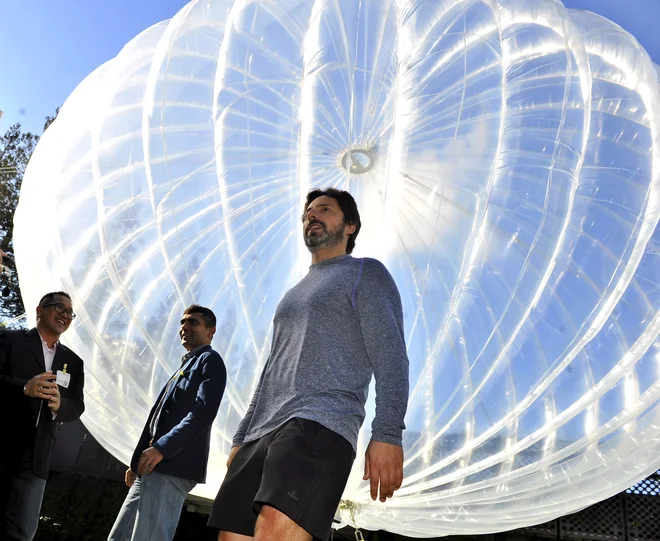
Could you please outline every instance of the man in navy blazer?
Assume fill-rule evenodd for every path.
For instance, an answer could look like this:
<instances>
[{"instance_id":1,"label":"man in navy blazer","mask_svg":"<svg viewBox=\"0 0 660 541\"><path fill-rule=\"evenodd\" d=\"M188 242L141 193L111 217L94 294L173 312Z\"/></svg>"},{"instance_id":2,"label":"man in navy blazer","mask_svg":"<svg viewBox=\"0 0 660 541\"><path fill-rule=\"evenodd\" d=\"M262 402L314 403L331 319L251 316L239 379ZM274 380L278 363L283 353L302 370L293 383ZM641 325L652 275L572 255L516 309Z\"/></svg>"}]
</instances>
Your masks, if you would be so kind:
<instances>
[{"instance_id":1,"label":"man in navy blazer","mask_svg":"<svg viewBox=\"0 0 660 541\"><path fill-rule=\"evenodd\" d=\"M174 538L184 500L196 484L205 482L212 424L217 414L226 384L226 369L221 357L210 345L216 329L216 317L210 309L197 305L192 305L184 311L179 334L187 354L182 357L181 364L162 389L150 413L133 455L130 466L125 475L125 480L130 489L108 538L109 541L142 541L147 539L170 540Z\"/></svg>"},{"instance_id":2,"label":"man in navy blazer","mask_svg":"<svg viewBox=\"0 0 660 541\"><path fill-rule=\"evenodd\" d=\"M3 440L0 448L0 539L27 541L33 539L39 524L40 509L48 475L52 450L57 436L56 423L76 421L84 411L83 389L84 385L84 367L82 359L59 341L60 335L66 331L76 316L72 309L71 298L66 292L58 291L44 295L36 308L37 318L36 327L30 330L6 330L0 332L0 409L3 413ZM3 260L0 252L0 266Z\"/></svg>"}]
</instances>

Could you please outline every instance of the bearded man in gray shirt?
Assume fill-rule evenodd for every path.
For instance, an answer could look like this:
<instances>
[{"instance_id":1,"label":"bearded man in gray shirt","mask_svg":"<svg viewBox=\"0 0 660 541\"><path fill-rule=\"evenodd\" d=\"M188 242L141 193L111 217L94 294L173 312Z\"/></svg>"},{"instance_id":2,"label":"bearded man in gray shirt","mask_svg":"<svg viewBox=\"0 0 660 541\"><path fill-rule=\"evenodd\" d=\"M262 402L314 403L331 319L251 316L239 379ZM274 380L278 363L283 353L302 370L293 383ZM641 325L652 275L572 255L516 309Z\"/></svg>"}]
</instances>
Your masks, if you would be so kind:
<instances>
[{"instance_id":1,"label":"bearded man in gray shirt","mask_svg":"<svg viewBox=\"0 0 660 541\"><path fill-rule=\"evenodd\" d=\"M376 410L370 442L365 455L365 480L370 480L372 498L385 502L401 485L403 477L402 433L408 398L408 367L400 294L388 270L376 259L351 257L361 223L356 203L348 192L331 189L309 192L302 217L304 240L313 257L308 274L284 296L275 312L272 349L251 402L235 436L228 462L228 471L214 503L208 525L220 531L219 541L293 541L328 540L332 522L354 461L359 431L365 417L365 405L372 374L376 382Z\"/></svg>"}]
</instances>

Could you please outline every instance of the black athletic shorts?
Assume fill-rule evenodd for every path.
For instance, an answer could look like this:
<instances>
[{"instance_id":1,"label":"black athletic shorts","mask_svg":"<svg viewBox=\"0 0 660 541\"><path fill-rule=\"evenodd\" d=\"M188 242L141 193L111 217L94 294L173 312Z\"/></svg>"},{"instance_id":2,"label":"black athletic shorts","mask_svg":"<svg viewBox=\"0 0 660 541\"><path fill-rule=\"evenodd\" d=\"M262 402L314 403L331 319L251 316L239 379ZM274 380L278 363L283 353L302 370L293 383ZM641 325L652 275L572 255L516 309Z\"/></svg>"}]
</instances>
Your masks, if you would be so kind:
<instances>
[{"instance_id":1,"label":"black athletic shorts","mask_svg":"<svg viewBox=\"0 0 660 541\"><path fill-rule=\"evenodd\" d=\"M325 541L330 537L332 523L355 458L355 453L350 443L343 437L314 421L298 418L294 418L260 439L243 445L232 461L214 502L208 525L215 529L253 537L257 517L262 505L268 505L282 512L318 540Z\"/></svg>"}]
</instances>

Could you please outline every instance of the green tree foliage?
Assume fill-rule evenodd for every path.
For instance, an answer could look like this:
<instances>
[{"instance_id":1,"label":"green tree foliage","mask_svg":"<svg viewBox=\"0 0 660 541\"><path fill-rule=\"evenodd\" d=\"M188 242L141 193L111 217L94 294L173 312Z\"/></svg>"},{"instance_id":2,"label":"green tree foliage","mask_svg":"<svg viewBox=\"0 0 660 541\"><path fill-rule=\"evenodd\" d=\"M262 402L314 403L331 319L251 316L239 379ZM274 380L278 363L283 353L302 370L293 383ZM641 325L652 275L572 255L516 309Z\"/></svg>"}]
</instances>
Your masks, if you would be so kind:
<instances>
[{"instance_id":1,"label":"green tree foliage","mask_svg":"<svg viewBox=\"0 0 660 541\"><path fill-rule=\"evenodd\" d=\"M7 268L0 278L0 326L3 322L12 327L19 327L24 325L23 320L16 320L25 314L25 308L21 297L14 259L13 238L13 217L19 200L19 196L23 178L29 160L39 139L38 135L21 131L21 125L18 123L11 126L0 138L0 248L11 257L4 258L3 263ZM45 118L44 130L53 122L59 111L58 107L55 116Z\"/></svg>"},{"instance_id":2,"label":"green tree foliage","mask_svg":"<svg viewBox=\"0 0 660 541\"><path fill-rule=\"evenodd\" d=\"M21 131L21 127L18 123L11 126L5 134L0 137L0 248L10 256L3 261L7 268L0 281L3 295L0 299L0 318L12 320L23 315L25 311L20 292L13 254L13 217L18 202L23 176L30 157L40 137L29 132L25 133Z\"/></svg>"}]
</instances>

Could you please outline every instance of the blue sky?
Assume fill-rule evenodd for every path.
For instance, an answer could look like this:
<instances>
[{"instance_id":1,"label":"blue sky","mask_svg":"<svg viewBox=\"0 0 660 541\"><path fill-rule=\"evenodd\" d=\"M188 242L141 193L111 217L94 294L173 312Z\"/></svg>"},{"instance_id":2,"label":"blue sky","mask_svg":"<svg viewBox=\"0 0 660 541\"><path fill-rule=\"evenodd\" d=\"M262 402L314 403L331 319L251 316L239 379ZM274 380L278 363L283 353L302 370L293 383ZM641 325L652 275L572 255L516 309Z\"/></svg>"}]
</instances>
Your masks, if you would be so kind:
<instances>
[{"instance_id":1,"label":"blue sky","mask_svg":"<svg viewBox=\"0 0 660 541\"><path fill-rule=\"evenodd\" d=\"M66 99L80 82L98 66L117 55L124 45L143 30L160 21L171 17L186 4L186 0L0 0L0 50L3 54L0 70L0 108L5 114L1 122L2 131L15 122L19 122L30 131L41 133L44 117L53 113Z\"/></svg>"},{"instance_id":2,"label":"blue sky","mask_svg":"<svg viewBox=\"0 0 660 541\"><path fill-rule=\"evenodd\" d=\"M62 104L82 79L101 64L115 56L126 43L141 31L161 20L169 18L188 2L183 0L32 0L2 0L0 10L0 49L3 53L0 68L0 109L5 112L0 124L0 131L19 121L26 129L40 134L44 118ZM590 10L609 18L633 34L650 53L656 63L660 64L660 33L652 28L653 22L660 20L660 0L565 0L566 7Z\"/></svg>"}]
</instances>

